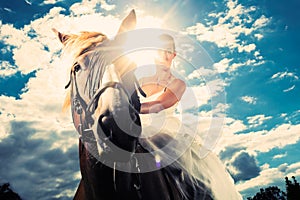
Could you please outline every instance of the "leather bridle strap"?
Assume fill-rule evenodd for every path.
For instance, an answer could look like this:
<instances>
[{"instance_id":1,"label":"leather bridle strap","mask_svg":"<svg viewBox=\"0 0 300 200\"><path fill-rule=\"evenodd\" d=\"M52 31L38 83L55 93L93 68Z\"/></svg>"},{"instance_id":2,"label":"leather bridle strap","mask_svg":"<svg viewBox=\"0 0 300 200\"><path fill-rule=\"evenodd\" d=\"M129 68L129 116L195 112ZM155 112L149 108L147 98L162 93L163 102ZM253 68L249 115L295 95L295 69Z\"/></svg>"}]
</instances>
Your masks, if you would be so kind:
<instances>
[{"instance_id":1,"label":"leather bridle strap","mask_svg":"<svg viewBox=\"0 0 300 200\"><path fill-rule=\"evenodd\" d=\"M72 103L73 105L74 110L79 116L80 124L76 127L79 131L80 135L83 135L84 130L86 129L88 125L87 124L86 122L93 122L93 119L85 112L87 107L87 105L86 103L81 96L80 96L78 87L76 77L76 73L75 75L76 70L72 71L71 70L71 79L72 77L72 73L73 71L73 77L74 81L76 93ZM73 88L71 88L71 94L73 97ZM84 111L85 118L84 120L83 118L83 113ZM88 117L88 121L87 119Z\"/></svg>"},{"instance_id":2,"label":"leather bridle strap","mask_svg":"<svg viewBox=\"0 0 300 200\"><path fill-rule=\"evenodd\" d=\"M64 87L67 88L71 85L72 81L73 80L74 80L75 88L76 93L72 103L73 103L74 111L79 115L80 119L80 124L76 127L79 131L81 135L82 135L85 129L89 129L87 122L89 122L93 123L94 121L92 117L92 114L97 107L98 101L101 95L109 88L113 88L121 90L123 90L126 95L129 102L129 105L136 114L139 114L139 111L138 111L133 107L132 102L130 96L125 88L121 83L112 81L104 84L103 87L99 88L95 93L88 104L86 103L80 95L76 78L76 69L75 69L71 71L70 76L70 80L66 86ZM85 115L85 119L82 118L83 110ZM71 95L73 95L72 89L71 91Z\"/></svg>"},{"instance_id":3,"label":"leather bridle strap","mask_svg":"<svg viewBox=\"0 0 300 200\"><path fill-rule=\"evenodd\" d=\"M80 124L76 127L79 131L83 138L88 139L87 141L91 141L89 137L82 134L93 134L91 128L87 127L89 122L95 123L91 116L97 107L98 101L101 95L109 88L113 88L123 90L127 97L129 102L129 105L135 113L139 115L139 111L136 110L133 105L130 96L125 88L121 83L112 81L105 83L103 87L98 89L93 96L88 104L84 101L82 97L80 96L76 78L76 69L71 71L70 75L70 79L65 88L66 90L70 86L73 79L74 81L76 93L72 103L75 109L74 111L79 115L80 120ZM141 190L140 192L141 186L141 178L138 172L136 175L136 183L134 183L134 187L137 193L139 199L142 199ZM104 141L99 141L102 148L104 152L108 152L112 150L105 144L105 143L105 139L109 139L109 135L107 138L102 138ZM115 191L117 191L117 187L115 179L116 179L116 164L114 161L113 177L114 187ZM135 77L134 81L141 95L146 96L146 95L139 85ZM137 160L135 157L136 167L140 173L139 165ZM83 119L83 110L85 115L85 119ZM71 96L73 92L71 88ZM101 115L100 118L104 116ZM92 107L92 112L91 110Z\"/></svg>"}]
</instances>

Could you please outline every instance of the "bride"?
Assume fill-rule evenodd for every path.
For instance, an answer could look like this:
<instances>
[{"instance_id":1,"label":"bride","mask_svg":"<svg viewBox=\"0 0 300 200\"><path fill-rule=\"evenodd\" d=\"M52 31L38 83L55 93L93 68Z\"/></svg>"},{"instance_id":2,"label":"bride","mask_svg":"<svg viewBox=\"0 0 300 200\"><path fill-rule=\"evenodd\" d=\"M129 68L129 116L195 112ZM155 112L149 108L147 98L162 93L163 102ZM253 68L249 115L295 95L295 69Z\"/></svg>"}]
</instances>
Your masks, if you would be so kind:
<instances>
[{"instance_id":1,"label":"bride","mask_svg":"<svg viewBox=\"0 0 300 200\"><path fill-rule=\"evenodd\" d=\"M159 35L159 39L162 45L161 49L157 50L157 55L155 59L156 73L152 76L144 77L139 80L140 85L147 97L140 95L141 105L140 114L142 125L142 137L148 141L144 143L140 142L142 146L153 154L157 163L157 167L163 167L168 165L175 164L186 173L181 172L182 180L188 174L190 174L194 183L198 184L200 179L207 189L207 193L212 193L213 199L232 200L242 198L236 190L232 179L221 162L216 155L211 152L207 153L205 157L200 156L200 151L205 151L205 147L203 147L200 136L176 117L175 113L177 105L181 99L186 89L186 85L184 81L174 76L171 71L172 62L176 56L175 43L173 37L167 34ZM198 185L202 189L203 191L203 186Z\"/></svg>"}]
</instances>

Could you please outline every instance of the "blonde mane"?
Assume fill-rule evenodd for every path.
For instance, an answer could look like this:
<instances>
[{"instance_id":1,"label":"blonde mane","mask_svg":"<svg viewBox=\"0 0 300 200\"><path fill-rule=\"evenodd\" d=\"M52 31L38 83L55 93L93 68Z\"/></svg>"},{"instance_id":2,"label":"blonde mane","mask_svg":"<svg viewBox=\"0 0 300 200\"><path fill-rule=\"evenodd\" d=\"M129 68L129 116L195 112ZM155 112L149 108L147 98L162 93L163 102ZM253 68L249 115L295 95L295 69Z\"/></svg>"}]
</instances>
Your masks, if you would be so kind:
<instances>
[{"instance_id":1,"label":"blonde mane","mask_svg":"<svg viewBox=\"0 0 300 200\"><path fill-rule=\"evenodd\" d=\"M77 35L73 34L69 35L66 35L67 39L63 42L64 46L63 49L63 53L64 61L65 65L71 66L70 69L71 71L75 60L93 47L101 43L108 38L107 37L107 36L101 33L97 32L90 32L84 31ZM66 95L62 109L64 112L70 107L71 103L71 97L70 90L68 90Z\"/></svg>"},{"instance_id":2,"label":"blonde mane","mask_svg":"<svg viewBox=\"0 0 300 200\"><path fill-rule=\"evenodd\" d=\"M63 49L64 53L70 53L74 60L85 52L91 47L100 43L107 39L106 35L96 32L91 32L83 31L85 32L81 32L80 35L69 35L68 39L65 41L64 45L65 45Z\"/></svg>"}]
</instances>

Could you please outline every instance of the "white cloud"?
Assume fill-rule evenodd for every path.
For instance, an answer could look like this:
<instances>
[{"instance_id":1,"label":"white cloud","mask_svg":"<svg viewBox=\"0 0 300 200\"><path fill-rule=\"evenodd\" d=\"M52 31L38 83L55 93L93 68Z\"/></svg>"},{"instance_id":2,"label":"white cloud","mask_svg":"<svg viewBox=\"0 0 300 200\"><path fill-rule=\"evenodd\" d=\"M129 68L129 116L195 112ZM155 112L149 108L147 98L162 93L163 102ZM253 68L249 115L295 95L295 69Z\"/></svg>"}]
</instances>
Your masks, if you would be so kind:
<instances>
[{"instance_id":1,"label":"white cloud","mask_svg":"<svg viewBox=\"0 0 300 200\"><path fill-rule=\"evenodd\" d=\"M237 70L239 68L245 66L251 66L253 67L262 65L265 61L261 60L264 58L261 56L260 56L258 51L255 51L253 55L254 55L256 59L250 59L246 60L243 62L232 63L228 68L227 72L233 72Z\"/></svg>"},{"instance_id":2,"label":"white cloud","mask_svg":"<svg viewBox=\"0 0 300 200\"><path fill-rule=\"evenodd\" d=\"M249 96L245 96L241 97L241 99L242 100L247 103L252 104L256 104L257 102L257 98Z\"/></svg>"},{"instance_id":3,"label":"white cloud","mask_svg":"<svg viewBox=\"0 0 300 200\"><path fill-rule=\"evenodd\" d=\"M256 28L260 28L265 26L269 23L270 19L269 19L263 15L261 17L254 22L253 26Z\"/></svg>"},{"instance_id":4,"label":"white cloud","mask_svg":"<svg viewBox=\"0 0 300 200\"><path fill-rule=\"evenodd\" d=\"M261 167L262 171L261 170L260 175L247 181L241 182L237 184L237 187L238 191L248 190L252 188L256 190L257 191L259 191L259 188L269 186L275 185L279 185L284 186L284 177L289 177L289 178L293 176L298 177L300 177L300 162L289 165L285 164L284 164L280 166L277 168L272 168L267 164L266 164ZM283 189L285 188L280 188Z\"/></svg>"},{"instance_id":5,"label":"white cloud","mask_svg":"<svg viewBox=\"0 0 300 200\"><path fill-rule=\"evenodd\" d=\"M9 135L10 131L10 121L14 120L15 118L14 110L9 109L9 107L7 110L7 107L1 106L0 109L0 119L1 123L0 130L0 142L1 140L1 139L5 138ZM3 103L7 103L10 102L12 103L16 100L12 97L0 96L0 99L1 105L7 105ZM5 99L5 101L2 100Z\"/></svg>"},{"instance_id":6,"label":"white cloud","mask_svg":"<svg viewBox=\"0 0 300 200\"><path fill-rule=\"evenodd\" d=\"M188 87L182 97L180 103L182 105L182 109L185 110L191 109L192 108L196 108L200 107L200 106L208 103L209 99L211 99L211 95L208 88L205 86L195 86L191 87Z\"/></svg>"},{"instance_id":7,"label":"white cloud","mask_svg":"<svg viewBox=\"0 0 300 200\"><path fill-rule=\"evenodd\" d=\"M261 40L263 37L263 35L258 33L253 35L259 40Z\"/></svg>"},{"instance_id":8,"label":"white cloud","mask_svg":"<svg viewBox=\"0 0 300 200\"><path fill-rule=\"evenodd\" d=\"M204 77L211 76L209 75L214 75L216 72L210 69L202 67L199 67L199 68L191 72L187 77L188 80L196 79L200 79Z\"/></svg>"},{"instance_id":9,"label":"white cloud","mask_svg":"<svg viewBox=\"0 0 300 200\"><path fill-rule=\"evenodd\" d=\"M291 72L279 72L277 73L273 75L272 75L271 79L276 80L281 80L285 78L289 78L287 77L294 79L294 80L298 80L299 78L295 73Z\"/></svg>"},{"instance_id":10,"label":"white cloud","mask_svg":"<svg viewBox=\"0 0 300 200\"><path fill-rule=\"evenodd\" d=\"M254 44L248 44L250 45L245 45L241 46L243 45L238 45L238 52L244 52L242 51L247 52L248 52L248 53L255 50L256 49L256 45Z\"/></svg>"},{"instance_id":11,"label":"white cloud","mask_svg":"<svg viewBox=\"0 0 300 200\"><path fill-rule=\"evenodd\" d=\"M286 153L282 154L275 155L273 158L273 161L275 159L279 159L287 156L287 151Z\"/></svg>"},{"instance_id":12,"label":"white cloud","mask_svg":"<svg viewBox=\"0 0 300 200\"><path fill-rule=\"evenodd\" d=\"M300 125L282 124L279 126L268 131L264 130L255 132L249 132L245 134L233 134L239 131L225 124L223 129L224 131L223 135L218 145L218 150L224 149L226 145L227 146L231 146L243 148L248 151L255 152L267 152L274 148L282 148L288 145L297 143L300 139L299 131L300 129Z\"/></svg>"},{"instance_id":13,"label":"white cloud","mask_svg":"<svg viewBox=\"0 0 300 200\"><path fill-rule=\"evenodd\" d=\"M261 16L260 18L255 21L252 19L250 13L254 11L256 7L244 8L241 4L237 4L237 1L230 1L227 3L228 11L221 13L212 13L208 15L219 19L218 23L214 25L207 25L211 23L209 22L206 24L198 23L195 25L187 28L186 30L187 34L196 35L199 41L206 41L213 42L220 47L227 47L231 49L237 48L239 52L250 52L256 49L256 45L252 43L250 44L246 44L245 41L240 41L239 36L243 34L248 35L252 33L256 30L266 25L269 21L265 16ZM244 23L245 15L248 17L247 24L252 23L252 27L248 28ZM262 37L261 35L257 35L258 39Z\"/></svg>"},{"instance_id":14,"label":"white cloud","mask_svg":"<svg viewBox=\"0 0 300 200\"><path fill-rule=\"evenodd\" d=\"M209 28L208 27L202 28L205 26L199 23L195 26L194 26L187 28L187 32L190 34L194 33L193 29L196 29L197 36L198 41L207 41L216 43L219 47L223 47L236 48L237 46L237 38L236 33L232 30L230 26L226 24L221 24L215 25Z\"/></svg>"},{"instance_id":15,"label":"white cloud","mask_svg":"<svg viewBox=\"0 0 300 200\"><path fill-rule=\"evenodd\" d=\"M261 60L264 58L261 56L259 51L255 51L254 53L254 57L255 55L256 59Z\"/></svg>"},{"instance_id":16,"label":"white cloud","mask_svg":"<svg viewBox=\"0 0 300 200\"><path fill-rule=\"evenodd\" d=\"M10 129L9 125L11 121L24 121L33 123L32 127L40 131L33 135L33 137L47 139L52 142L53 138L53 134L62 139L53 143L53 145L57 145L59 143L64 145L57 146L60 148L67 149L74 144L74 141L70 143L68 138L60 134L65 131L74 131L74 139L76 136L69 113L63 114L61 110L65 92L63 88L65 81L61 75L61 70L56 68L52 70L41 70L36 73L36 78L30 79L27 86L29 90L25 93L21 95L21 100L16 100L12 97L0 96L1 107L2 111L1 118L3 123L1 125L6 135L1 137L9 136ZM52 135L48 133L53 131Z\"/></svg>"},{"instance_id":17,"label":"white cloud","mask_svg":"<svg viewBox=\"0 0 300 200\"><path fill-rule=\"evenodd\" d=\"M26 3L30 5L32 5L32 2L28 0L25 0Z\"/></svg>"},{"instance_id":18,"label":"white cloud","mask_svg":"<svg viewBox=\"0 0 300 200\"><path fill-rule=\"evenodd\" d=\"M272 118L271 116L266 117L266 116L262 114L263 115L258 115L247 117L248 123L249 125L250 123L250 127L256 127L263 124L264 122L264 121L268 120Z\"/></svg>"},{"instance_id":19,"label":"white cloud","mask_svg":"<svg viewBox=\"0 0 300 200\"><path fill-rule=\"evenodd\" d=\"M0 39L9 46L14 46L13 53L13 58L15 61L16 65L21 72L26 74L34 70L48 67L53 58L53 52L58 52L61 47L61 45L55 35L51 30L51 28L56 28L60 31L67 33L77 33L82 30L103 32L104 33L111 37L116 34L117 29L120 23L120 19L113 16L104 16L100 13L78 16L79 17L69 16L65 16L59 13L65 9L59 7L55 7L50 10L48 14L41 18L32 21L29 25L25 25L23 29L16 29L11 25L5 24L0 27L0 31L1 35ZM155 24L159 24L159 19L152 17L145 16L139 19L144 26ZM87 13L93 12L92 6L94 6L93 2L81 2L83 3L74 4L75 8L77 5L81 9L88 6ZM38 37L34 38L30 38L28 35L30 31L34 31ZM49 50L45 50L46 46ZM7 70L5 74L9 73Z\"/></svg>"},{"instance_id":20,"label":"white cloud","mask_svg":"<svg viewBox=\"0 0 300 200\"><path fill-rule=\"evenodd\" d=\"M77 144L69 148L65 152L59 149L52 149L51 146L53 140L56 136L51 129L47 132L50 138L38 139L32 137L32 135L42 133L43 131L32 127L33 124L29 122L11 121L11 134L0 142L1 152L1 164L2 168L0 168L1 177L1 181L8 181L12 184L14 188L22 198L39 199L47 199L51 198L55 195L64 193L63 190L74 190L78 186L79 179L74 179L79 170L78 161ZM73 132L65 132L62 134L66 137L72 138ZM72 194L64 194L64 198L73 198L75 190ZM42 181L46 179L48 181Z\"/></svg>"},{"instance_id":21,"label":"white cloud","mask_svg":"<svg viewBox=\"0 0 300 200\"><path fill-rule=\"evenodd\" d=\"M224 122L222 129L222 135L215 149L214 150L217 154L221 152L221 151L225 149L225 147L231 146L238 147L242 145L236 145L240 142L239 139L240 139L239 136L241 135L236 135L234 134L243 131L247 129L247 127L241 120L237 120L232 118L225 117ZM230 137L232 137L232 140L230 140Z\"/></svg>"},{"instance_id":22,"label":"white cloud","mask_svg":"<svg viewBox=\"0 0 300 200\"><path fill-rule=\"evenodd\" d=\"M299 82L297 81L299 81L299 77L294 72L290 72L286 71L287 72L277 72L275 75L274 73L270 79L273 82L275 82L288 79L291 83ZM294 85L290 84L292 85L287 88L281 91L284 92L288 92L293 90L297 87L295 86L297 85L293 84Z\"/></svg>"},{"instance_id":23,"label":"white cloud","mask_svg":"<svg viewBox=\"0 0 300 200\"><path fill-rule=\"evenodd\" d=\"M282 91L284 92L288 92L294 89L295 87L295 85L291 86L291 87L284 90Z\"/></svg>"},{"instance_id":24,"label":"white cloud","mask_svg":"<svg viewBox=\"0 0 300 200\"><path fill-rule=\"evenodd\" d=\"M51 58L51 54L48 52L42 49L43 47L40 43L31 41L30 41L23 43L20 48L17 48L13 50L13 59L15 60L15 64L18 66L18 70L19 70L26 74L34 70L47 66L50 62ZM30 50L30 51L27 50L31 49Z\"/></svg>"},{"instance_id":25,"label":"white cloud","mask_svg":"<svg viewBox=\"0 0 300 200\"><path fill-rule=\"evenodd\" d=\"M226 118L225 123L224 129L228 129L223 132L226 134L231 132L232 133L233 133L242 131L246 129L246 127L241 120L237 120L232 118Z\"/></svg>"},{"instance_id":26,"label":"white cloud","mask_svg":"<svg viewBox=\"0 0 300 200\"><path fill-rule=\"evenodd\" d=\"M240 19L239 15L244 14L242 13L246 11L245 10L243 6L241 4L237 5L237 1L235 1L229 0L227 3L228 11L225 15L225 17L220 19L220 22L223 23L228 20L230 19L234 20L232 21L236 23L241 23L241 19Z\"/></svg>"},{"instance_id":27,"label":"white cloud","mask_svg":"<svg viewBox=\"0 0 300 200\"><path fill-rule=\"evenodd\" d=\"M223 91L224 93L224 91L226 84L222 79L217 79L209 81L206 82L207 88L208 88L211 95L211 96L215 96L220 95Z\"/></svg>"},{"instance_id":28,"label":"white cloud","mask_svg":"<svg viewBox=\"0 0 300 200\"><path fill-rule=\"evenodd\" d=\"M230 66L229 71L230 72L234 71L240 67L244 66L246 63L234 63Z\"/></svg>"},{"instance_id":29,"label":"white cloud","mask_svg":"<svg viewBox=\"0 0 300 200\"><path fill-rule=\"evenodd\" d=\"M286 117L287 115L287 113L283 113L279 116L282 117Z\"/></svg>"},{"instance_id":30,"label":"white cloud","mask_svg":"<svg viewBox=\"0 0 300 200\"><path fill-rule=\"evenodd\" d=\"M16 73L17 72L16 67L11 65L8 61L0 61L0 77L3 76L9 76Z\"/></svg>"},{"instance_id":31,"label":"white cloud","mask_svg":"<svg viewBox=\"0 0 300 200\"><path fill-rule=\"evenodd\" d=\"M54 35L49 26L49 21L55 21L54 17L60 17L59 12L63 9L59 8L54 8L49 11L51 12L43 18L33 21L30 25L26 25L23 29L17 29L10 25L5 24L0 28L1 33L1 37L2 41L4 41L6 45L15 47L12 52L15 63L18 70L25 74L37 69L45 68L49 67L52 55L52 53L44 49L48 46L50 51L59 48L59 42L55 43L54 40ZM39 37L31 39L28 35L31 30L35 31L38 36ZM54 44L57 47L52 48Z\"/></svg>"},{"instance_id":32,"label":"white cloud","mask_svg":"<svg viewBox=\"0 0 300 200\"><path fill-rule=\"evenodd\" d=\"M223 58L225 59L223 59L219 62L218 63L214 63L213 67L217 69L219 71L217 72L223 73L227 71L230 65L229 63L234 59Z\"/></svg>"},{"instance_id":33,"label":"white cloud","mask_svg":"<svg viewBox=\"0 0 300 200\"><path fill-rule=\"evenodd\" d=\"M104 0L100 0L101 6L101 8L107 11L110 11L115 9L116 5L110 4L109 4Z\"/></svg>"},{"instance_id":34,"label":"white cloud","mask_svg":"<svg viewBox=\"0 0 300 200\"><path fill-rule=\"evenodd\" d=\"M242 191L247 189L254 188L262 186L264 186L272 184L274 182L278 182L283 180L284 174L281 172L276 168L267 168L266 166L264 167L268 169L265 169L260 172L260 175L247 181L237 184L237 187L238 191Z\"/></svg>"},{"instance_id":35,"label":"white cloud","mask_svg":"<svg viewBox=\"0 0 300 200\"><path fill-rule=\"evenodd\" d=\"M54 4L59 2L63 0L44 0L42 4L42 5L45 4Z\"/></svg>"},{"instance_id":36,"label":"white cloud","mask_svg":"<svg viewBox=\"0 0 300 200\"><path fill-rule=\"evenodd\" d=\"M16 13L14 11L9 8L3 8L3 10L4 10L11 13Z\"/></svg>"},{"instance_id":37,"label":"white cloud","mask_svg":"<svg viewBox=\"0 0 300 200\"><path fill-rule=\"evenodd\" d=\"M300 162L298 162L296 163L290 164L288 168L287 169L287 174L288 172L287 176L291 177L292 176L300 176Z\"/></svg>"},{"instance_id":38,"label":"white cloud","mask_svg":"<svg viewBox=\"0 0 300 200\"><path fill-rule=\"evenodd\" d=\"M227 4L227 9L225 12L213 13L208 14L212 19L207 21L203 23L197 23L194 25L186 28L186 33L191 35L195 35L197 39L201 42L207 41L215 44L221 48L228 48L233 51L236 50L240 53L246 53L251 54L257 59L253 59L239 63L233 63L232 66L228 66L228 64L223 64L217 65L218 69L222 72L231 72L236 70L240 67L245 65L249 65L256 66L263 63L258 61L264 58L258 54L257 46L253 41L253 37L246 37L252 35L259 40L264 36L260 33L259 34L259 29L261 29L271 21L263 15L256 20L253 19L252 14L256 9L256 7L252 6L248 8L244 7L242 4L238 4L238 1L229 0ZM244 40L240 40L241 36L243 36ZM231 60L231 58L227 58L225 59Z\"/></svg>"},{"instance_id":39,"label":"white cloud","mask_svg":"<svg viewBox=\"0 0 300 200\"><path fill-rule=\"evenodd\" d=\"M14 28L13 25L9 24L2 24L4 25L0 26L0 39L6 44L11 45L16 47L20 47L23 43L24 42L30 40L30 38L21 30Z\"/></svg>"},{"instance_id":40,"label":"white cloud","mask_svg":"<svg viewBox=\"0 0 300 200\"><path fill-rule=\"evenodd\" d=\"M97 4L98 1L96 0L83 0L82 2L76 3L71 6L69 10L70 10L72 14L76 16L77 15L91 14L91 13L95 8Z\"/></svg>"},{"instance_id":41,"label":"white cloud","mask_svg":"<svg viewBox=\"0 0 300 200\"><path fill-rule=\"evenodd\" d=\"M108 4L105 0L84 0L81 2L73 4L70 8L70 12L71 11L73 15L80 15L91 14L96 8L97 10L97 6L100 6L103 10L108 11L114 10L116 6L117 5L112 4Z\"/></svg>"},{"instance_id":42,"label":"white cloud","mask_svg":"<svg viewBox=\"0 0 300 200\"><path fill-rule=\"evenodd\" d=\"M208 104L209 101L213 100L212 104L213 104L211 109L216 109L217 104L220 103L225 103L225 98L223 94L225 85L224 81L221 79L216 78L216 79L209 80L205 80L205 83L201 84L197 86L193 86L187 87L187 88L180 102L183 106L182 110L187 110L193 108L197 108L203 105ZM202 67L200 68L195 70L190 73L187 77L187 81L191 80L195 78L200 80L203 76L207 78L216 74L216 72L210 69L207 69ZM212 99L217 96L220 95L219 99ZM212 107L215 106L215 108Z\"/></svg>"},{"instance_id":43,"label":"white cloud","mask_svg":"<svg viewBox=\"0 0 300 200\"><path fill-rule=\"evenodd\" d=\"M286 172L287 169L289 165L286 163L284 163L278 166L278 170L282 172ZM273 158L274 160L275 155Z\"/></svg>"}]
</instances>

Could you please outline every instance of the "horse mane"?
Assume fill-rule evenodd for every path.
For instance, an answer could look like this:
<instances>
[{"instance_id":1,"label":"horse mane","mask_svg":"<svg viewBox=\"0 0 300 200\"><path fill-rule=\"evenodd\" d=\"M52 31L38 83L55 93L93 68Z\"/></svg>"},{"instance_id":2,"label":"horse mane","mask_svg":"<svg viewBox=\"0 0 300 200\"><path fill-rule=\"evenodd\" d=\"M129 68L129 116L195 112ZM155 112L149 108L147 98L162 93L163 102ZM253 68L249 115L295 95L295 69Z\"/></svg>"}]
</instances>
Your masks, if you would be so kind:
<instances>
[{"instance_id":1,"label":"horse mane","mask_svg":"<svg viewBox=\"0 0 300 200\"><path fill-rule=\"evenodd\" d=\"M74 57L72 58L75 59L79 56L86 52L90 47L100 43L107 39L107 36L101 33L97 32L92 32L84 31L79 34L80 35L74 35L76 34L69 35L69 37L64 44L65 45L63 49L64 53L72 53L70 54Z\"/></svg>"},{"instance_id":2,"label":"horse mane","mask_svg":"<svg viewBox=\"0 0 300 200\"><path fill-rule=\"evenodd\" d=\"M96 32L81 31L79 35L74 34L68 35L68 36L67 40L63 43L64 45L63 50L63 54L65 58L65 63L69 63L67 65L71 66L72 67L74 63L73 63L75 59L82 55L94 46L102 42L107 39L107 36L102 33ZM70 107L71 103L70 89L68 91L65 98L62 109L64 113L69 107Z\"/></svg>"}]
</instances>

